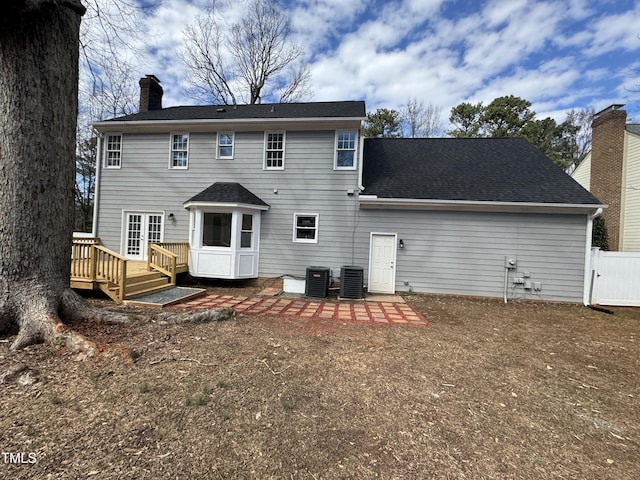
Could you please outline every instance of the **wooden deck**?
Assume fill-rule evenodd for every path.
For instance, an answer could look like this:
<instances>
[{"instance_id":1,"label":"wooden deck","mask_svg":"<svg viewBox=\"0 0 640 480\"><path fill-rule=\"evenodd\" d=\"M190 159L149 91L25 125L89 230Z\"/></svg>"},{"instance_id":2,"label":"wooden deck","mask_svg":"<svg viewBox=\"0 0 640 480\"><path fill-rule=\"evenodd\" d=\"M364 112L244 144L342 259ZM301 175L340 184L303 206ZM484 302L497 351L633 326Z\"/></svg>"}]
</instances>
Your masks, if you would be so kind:
<instances>
[{"instance_id":1,"label":"wooden deck","mask_svg":"<svg viewBox=\"0 0 640 480\"><path fill-rule=\"evenodd\" d=\"M74 239L73 244L71 267L71 287L77 289L101 290L117 303L122 303L128 299L132 298L175 286L177 274L188 271L187 263L189 246L185 243L166 243L149 245L148 260L144 262L132 261L100 245L98 238L89 239Z\"/></svg>"}]
</instances>

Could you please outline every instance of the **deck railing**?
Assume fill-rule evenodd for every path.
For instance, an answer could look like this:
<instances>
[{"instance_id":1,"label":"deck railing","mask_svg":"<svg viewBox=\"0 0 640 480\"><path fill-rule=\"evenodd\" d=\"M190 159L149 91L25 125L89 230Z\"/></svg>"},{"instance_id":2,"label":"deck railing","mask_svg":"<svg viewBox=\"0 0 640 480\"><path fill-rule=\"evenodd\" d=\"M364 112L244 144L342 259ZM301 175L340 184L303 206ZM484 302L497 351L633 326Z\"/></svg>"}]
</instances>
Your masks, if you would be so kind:
<instances>
[{"instance_id":1,"label":"deck railing","mask_svg":"<svg viewBox=\"0 0 640 480\"><path fill-rule=\"evenodd\" d=\"M100 288L117 302L120 303L124 300L126 284L126 271L127 261L126 257L120 255L100 245L93 245L95 253L95 279L103 284L106 283L106 288Z\"/></svg>"},{"instance_id":2,"label":"deck railing","mask_svg":"<svg viewBox=\"0 0 640 480\"><path fill-rule=\"evenodd\" d=\"M79 238L81 239L74 238L72 245L71 277L81 279L94 280L95 275L94 270L95 262L94 264L93 245L99 244L99 239L95 238Z\"/></svg>"},{"instance_id":3,"label":"deck railing","mask_svg":"<svg viewBox=\"0 0 640 480\"><path fill-rule=\"evenodd\" d=\"M185 266L188 264L189 248L189 244L181 242L160 242L155 245L157 245L168 251L172 253L176 256L176 262L178 266Z\"/></svg>"},{"instance_id":4,"label":"deck railing","mask_svg":"<svg viewBox=\"0 0 640 480\"><path fill-rule=\"evenodd\" d=\"M98 287L117 303L122 303L125 295L127 259L99 244L99 238L74 238L72 245L71 279L97 283Z\"/></svg>"},{"instance_id":5,"label":"deck railing","mask_svg":"<svg viewBox=\"0 0 640 480\"><path fill-rule=\"evenodd\" d=\"M171 251L158 244L149 244L148 249L147 261L148 271L156 270L170 277L170 285L176 285L177 265L177 255Z\"/></svg>"}]
</instances>

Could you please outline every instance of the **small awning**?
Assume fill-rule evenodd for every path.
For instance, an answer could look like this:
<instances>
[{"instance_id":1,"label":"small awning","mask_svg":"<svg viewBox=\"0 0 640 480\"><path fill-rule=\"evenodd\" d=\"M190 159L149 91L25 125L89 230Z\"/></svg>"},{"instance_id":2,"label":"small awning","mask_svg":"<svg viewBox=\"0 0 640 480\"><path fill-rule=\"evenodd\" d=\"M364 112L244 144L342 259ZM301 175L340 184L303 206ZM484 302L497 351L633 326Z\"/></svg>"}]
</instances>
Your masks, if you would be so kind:
<instances>
[{"instance_id":1,"label":"small awning","mask_svg":"<svg viewBox=\"0 0 640 480\"><path fill-rule=\"evenodd\" d=\"M216 182L184 203L184 207L188 208L202 206L223 206L228 207L232 206L250 208L258 210L268 210L270 206L257 196L240 184L236 182Z\"/></svg>"}]
</instances>

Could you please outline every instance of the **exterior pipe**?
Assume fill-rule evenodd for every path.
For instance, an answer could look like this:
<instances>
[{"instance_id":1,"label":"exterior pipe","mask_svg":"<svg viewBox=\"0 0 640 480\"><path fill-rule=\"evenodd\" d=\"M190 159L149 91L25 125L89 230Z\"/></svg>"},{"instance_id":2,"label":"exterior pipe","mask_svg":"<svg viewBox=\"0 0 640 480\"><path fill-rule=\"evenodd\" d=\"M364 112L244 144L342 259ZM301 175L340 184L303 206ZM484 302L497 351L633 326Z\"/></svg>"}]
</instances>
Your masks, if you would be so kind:
<instances>
[{"instance_id":1,"label":"exterior pipe","mask_svg":"<svg viewBox=\"0 0 640 480\"><path fill-rule=\"evenodd\" d=\"M507 294L508 282L508 278L509 268L505 266L504 288L504 302L506 305L507 301Z\"/></svg>"},{"instance_id":2,"label":"exterior pipe","mask_svg":"<svg viewBox=\"0 0 640 480\"><path fill-rule=\"evenodd\" d=\"M590 306L591 302L594 277L593 277L591 261L592 256L591 252L593 225L593 220L602 214L604 208L599 208L592 213L587 215L587 226L585 250L585 265L583 291L583 306Z\"/></svg>"}]
</instances>

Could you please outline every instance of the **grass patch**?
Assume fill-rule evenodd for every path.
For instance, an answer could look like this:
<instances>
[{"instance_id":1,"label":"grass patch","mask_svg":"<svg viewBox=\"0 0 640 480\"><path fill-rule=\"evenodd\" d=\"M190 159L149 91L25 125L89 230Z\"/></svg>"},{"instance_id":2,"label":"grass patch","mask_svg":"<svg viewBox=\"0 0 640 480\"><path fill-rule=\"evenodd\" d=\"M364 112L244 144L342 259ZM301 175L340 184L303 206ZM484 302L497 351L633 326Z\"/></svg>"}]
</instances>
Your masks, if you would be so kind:
<instances>
[{"instance_id":1,"label":"grass patch","mask_svg":"<svg viewBox=\"0 0 640 480\"><path fill-rule=\"evenodd\" d=\"M208 396L212 393L212 388L207 384L202 387L201 392L193 396L189 395L185 400L185 406L190 407L198 407L206 405L208 402Z\"/></svg>"}]
</instances>

